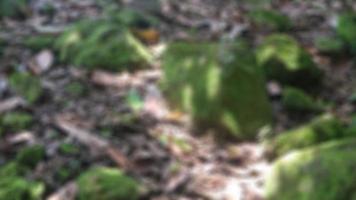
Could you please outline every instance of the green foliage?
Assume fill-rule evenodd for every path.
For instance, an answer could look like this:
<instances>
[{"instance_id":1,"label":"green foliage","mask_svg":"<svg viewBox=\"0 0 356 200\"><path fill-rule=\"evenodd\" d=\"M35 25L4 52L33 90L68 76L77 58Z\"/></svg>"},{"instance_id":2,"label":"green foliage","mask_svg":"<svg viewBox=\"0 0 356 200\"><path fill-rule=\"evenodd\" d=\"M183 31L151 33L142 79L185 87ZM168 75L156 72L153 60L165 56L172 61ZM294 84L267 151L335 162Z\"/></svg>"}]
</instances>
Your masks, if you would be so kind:
<instances>
[{"instance_id":1,"label":"green foliage","mask_svg":"<svg viewBox=\"0 0 356 200\"><path fill-rule=\"evenodd\" d=\"M351 49L353 53L356 53L356 14L352 13L346 13L341 15L340 15L338 19L337 30L337 32L341 39L343 39L346 43Z\"/></svg>"},{"instance_id":2,"label":"green foliage","mask_svg":"<svg viewBox=\"0 0 356 200\"><path fill-rule=\"evenodd\" d=\"M317 68L310 55L302 48L300 46L296 40L288 35L284 34L273 34L275 35L268 36L263 43L257 50L257 58L258 62L263 68L268 79L271 79L279 81L284 84L290 84L288 85L298 86L306 88L311 88L311 86L319 85L321 81L322 75L321 70Z\"/></svg>"},{"instance_id":3,"label":"green foliage","mask_svg":"<svg viewBox=\"0 0 356 200\"><path fill-rule=\"evenodd\" d=\"M27 181L26 179L19 177L10 177L6 176L4 177L0 177L0 200L40 200L42 199L42 195L44 192L44 186L42 183Z\"/></svg>"},{"instance_id":4,"label":"green foliage","mask_svg":"<svg viewBox=\"0 0 356 200\"><path fill-rule=\"evenodd\" d=\"M293 150L307 147L327 141L347 137L347 134L344 129L340 121L333 116L326 114L328 115L323 115L315 119L309 123L305 125L299 127L280 134L273 138L267 141L265 145L266 145L267 149L277 156L280 156Z\"/></svg>"},{"instance_id":5,"label":"green foliage","mask_svg":"<svg viewBox=\"0 0 356 200\"><path fill-rule=\"evenodd\" d=\"M0 3L0 18L5 17L21 17L25 15L28 9L29 0L1 0Z\"/></svg>"},{"instance_id":6,"label":"green foliage","mask_svg":"<svg viewBox=\"0 0 356 200\"><path fill-rule=\"evenodd\" d=\"M267 200L289 200L293 199L298 200L328 200L355 199L356 195L354 188L356 187L355 181L356 177L354 172L356 156L355 151L356 139L348 140L335 141L288 154L275 162L272 167L272 169L267 178L265 188Z\"/></svg>"},{"instance_id":7,"label":"green foliage","mask_svg":"<svg viewBox=\"0 0 356 200\"><path fill-rule=\"evenodd\" d=\"M220 48L219 45L212 43L206 43L194 44L181 42L177 42L170 45L164 56L163 66L164 74L164 79L162 83L162 88L172 105L181 110L190 113L196 122L206 127L213 128L217 127L225 129L237 138L252 138L256 136L258 129L270 123L271 121L271 114L270 105L267 98L264 86L264 79L261 71L256 64L254 54L248 50L248 46L240 42L235 43L225 47Z\"/></svg>"},{"instance_id":8,"label":"green foliage","mask_svg":"<svg viewBox=\"0 0 356 200\"><path fill-rule=\"evenodd\" d=\"M317 102L311 97L302 90L301 90L297 88L290 87L288 87L283 90L282 98L282 102L284 106L287 110L293 111L308 112L319 112L323 110L323 106L321 102Z\"/></svg>"},{"instance_id":9,"label":"green foliage","mask_svg":"<svg viewBox=\"0 0 356 200\"><path fill-rule=\"evenodd\" d=\"M319 51L323 53L339 54L345 51L345 45L344 41L337 37L333 37L329 36L330 37L323 36L325 37L318 37L316 40L315 44Z\"/></svg>"},{"instance_id":10,"label":"green foliage","mask_svg":"<svg viewBox=\"0 0 356 200\"><path fill-rule=\"evenodd\" d=\"M35 77L28 73L24 72L17 72L19 73L15 73L10 76L9 81L11 87L17 94L22 96L28 103L32 104L36 102L42 95L43 92L40 80L36 77Z\"/></svg>"},{"instance_id":11,"label":"green foliage","mask_svg":"<svg viewBox=\"0 0 356 200\"><path fill-rule=\"evenodd\" d=\"M249 13L249 17L256 26L261 28L266 29L266 27L270 28L273 30L283 31L287 31L291 29L292 27L292 23L288 17L276 11L272 10L254 10Z\"/></svg>"},{"instance_id":12,"label":"green foliage","mask_svg":"<svg viewBox=\"0 0 356 200\"><path fill-rule=\"evenodd\" d=\"M12 132L16 132L27 129L31 127L33 123L33 119L32 115L29 114L24 112L9 112L11 113L7 113L0 117L0 136L5 133Z\"/></svg>"},{"instance_id":13,"label":"green foliage","mask_svg":"<svg viewBox=\"0 0 356 200\"><path fill-rule=\"evenodd\" d=\"M51 49L54 45L55 40L55 36L49 35L40 35L38 36L31 36L25 39L24 41L24 45L34 51L39 51L45 49Z\"/></svg>"},{"instance_id":14,"label":"green foliage","mask_svg":"<svg viewBox=\"0 0 356 200\"><path fill-rule=\"evenodd\" d=\"M124 175L119 169L101 167L99 168L95 168L88 171L81 175L78 180L79 191L78 194L78 200L130 200L134 200L138 199L139 195L139 186L137 182L131 178Z\"/></svg>"},{"instance_id":15,"label":"green foliage","mask_svg":"<svg viewBox=\"0 0 356 200\"><path fill-rule=\"evenodd\" d=\"M109 20L98 20L94 21L83 21L74 25L62 34L56 42L56 46L60 53L60 58L62 61L77 65L86 67L91 69L100 67L104 69L116 71L133 68L132 67L144 66L148 64L152 61L152 56L146 47L142 44L124 27L120 24Z\"/></svg>"},{"instance_id":16,"label":"green foliage","mask_svg":"<svg viewBox=\"0 0 356 200\"><path fill-rule=\"evenodd\" d=\"M44 159L45 155L45 150L43 146L39 145L33 145L35 146L28 147L21 150L17 155L16 159L19 164L30 168L34 168L40 161Z\"/></svg>"},{"instance_id":17,"label":"green foliage","mask_svg":"<svg viewBox=\"0 0 356 200\"><path fill-rule=\"evenodd\" d=\"M16 162L10 162L5 165L0 167L0 177L4 177L8 176L9 177L18 176L22 176L26 173L27 169L27 168L20 165Z\"/></svg>"},{"instance_id":18,"label":"green foliage","mask_svg":"<svg viewBox=\"0 0 356 200\"><path fill-rule=\"evenodd\" d=\"M27 180L22 177L27 169L15 162L10 162L4 166L0 167L0 200L41 200L44 192L44 186L42 183L30 181Z\"/></svg>"}]
</instances>

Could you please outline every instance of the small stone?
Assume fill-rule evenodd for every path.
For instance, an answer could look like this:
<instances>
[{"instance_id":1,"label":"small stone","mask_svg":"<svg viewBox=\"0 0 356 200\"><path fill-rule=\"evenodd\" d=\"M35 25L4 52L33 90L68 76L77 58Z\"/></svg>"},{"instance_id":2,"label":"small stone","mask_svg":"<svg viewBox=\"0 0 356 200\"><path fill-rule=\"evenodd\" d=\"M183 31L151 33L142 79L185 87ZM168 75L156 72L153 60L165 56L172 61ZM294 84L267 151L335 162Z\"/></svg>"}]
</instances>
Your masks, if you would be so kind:
<instances>
[{"instance_id":1,"label":"small stone","mask_svg":"<svg viewBox=\"0 0 356 200\"><path fill-rule=\"evenodd\" d=\"M40 74L50 69L53 64L54 60L54 58L53 53L49 50L43 50L35 56L35 58L30 62L29 66L32 71L36 74Z\"/></svg>"}]
</instances>

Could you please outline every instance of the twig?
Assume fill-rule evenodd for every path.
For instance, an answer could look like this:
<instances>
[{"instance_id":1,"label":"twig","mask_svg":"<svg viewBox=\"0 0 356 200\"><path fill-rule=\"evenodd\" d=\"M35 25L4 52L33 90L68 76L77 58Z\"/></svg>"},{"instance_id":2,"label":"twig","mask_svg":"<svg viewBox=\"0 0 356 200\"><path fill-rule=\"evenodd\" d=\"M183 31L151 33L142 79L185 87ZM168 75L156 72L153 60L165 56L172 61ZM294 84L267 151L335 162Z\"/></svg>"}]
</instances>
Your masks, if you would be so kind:
<instances>
[{"instance_id":1,"label":"twig","mask_svg":"<svg viewBox=\"0 0 356 200\"><path fill-rule=\"evenodd\" d=\"M87 131L77 127L69 122L65 120L60 117L56 117L55 120L55 125L69 135L75 138L82 143L90 148L95 150L95 152L101 152L108 156L109 157L119 166L124 170L126 170L130 169L132 165L125 155L116 148L108 141L93 134Z\"/></svg>"},{"instance_id":2,"label":"twig","mask_svg":"<svg viewBox=\"0 0 356 200\"><path fill-rule=\"evenodd\" d=\"M47 200L75 200L76 195L77 193L78 187L76 183L74 182L69 182L69 183L65 185L57 191L48 197Z\"/></svg>"}]
</instances>

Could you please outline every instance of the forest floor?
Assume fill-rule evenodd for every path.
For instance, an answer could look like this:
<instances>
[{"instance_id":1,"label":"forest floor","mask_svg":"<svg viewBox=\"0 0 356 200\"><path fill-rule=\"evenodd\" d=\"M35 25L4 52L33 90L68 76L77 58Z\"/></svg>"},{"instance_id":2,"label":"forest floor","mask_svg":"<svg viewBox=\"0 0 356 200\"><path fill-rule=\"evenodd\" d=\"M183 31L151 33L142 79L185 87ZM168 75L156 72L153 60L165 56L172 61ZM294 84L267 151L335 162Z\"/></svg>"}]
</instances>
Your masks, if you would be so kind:
<instances>
[{"instance_id":1,"label":"forest floor","mask_svg":"<svg viewBox=\"0 0 356 200\"><path fill-rule=\"evenodd\" d=\"M20 44L23 38L41 33L61 31L66 25L88 16L95 16L100 13L93 1L58 0L54 1L38 0L33 4L34 10L49 1L55 5L56 11L53 16L44 15L39 12L35 12L25 20L6 19L1 21L2 29L0 35L8 40L11 45L7 48L0 62L0 113L9 110L25 110L33 113L36 123L32 129L0 139L0 164L8 162L19 148L32 143L41 144L46 147L46 160L36 167L30 178L42 180L49 189L47 197L61 195L63 191L73 191L72 181L84 170L97 165L126 167L128 173L141 182L147 188L142 199L163 200L215 199L242 200L262 200L264 177L270 165L260 142L216 142L214 135L209 133L193 134L189 118L183 114L169 109L159 89L159 82L162 74L159 65L132 73L113 73L100 70L88 71L83 68L59 65L54 62L57 56L51 48L34 52ZM232 1L200 0L202 1L184 0L175 5L162 8L162 12L175 19L174 23L162 23L160 27L162 42L151 47L154 50L159 49L165 42L173 38L190 39L187 29L195 28L204 39L215 40L224 34L234 36L241 34L249 34L257 40L266 33L261 32L245 33L247 24L241 12ZM345 120L355 108L347 99L353 91L355 73L350 68L352 63L350 59L340 59L336 61L319 54L312 43L317 35L326 34L334 16L315 9L315 5L286 3L278 8L292 16L300 29L292 33L309 50L329 77L321 97L338 103L334 111ZM7 82L7 66L15 66L20 70L29 69L40 77L42 85L45 89L45 96L36 105L28 105L10 92ZM273 102L277 132L293 127L309 120L312 116L291 115L282 109L277 97ZM65 155L58 150L62 143L75 145L80 150L71 155ZM281 93L281 87L275 82L269 82L266 86L272 99ZM71 91L67 86L74 83L81 89ZM64 168L70 171L64 178L59 174ZM69 194L66 199L72 199Z\"/></svg>"}]
</instances>

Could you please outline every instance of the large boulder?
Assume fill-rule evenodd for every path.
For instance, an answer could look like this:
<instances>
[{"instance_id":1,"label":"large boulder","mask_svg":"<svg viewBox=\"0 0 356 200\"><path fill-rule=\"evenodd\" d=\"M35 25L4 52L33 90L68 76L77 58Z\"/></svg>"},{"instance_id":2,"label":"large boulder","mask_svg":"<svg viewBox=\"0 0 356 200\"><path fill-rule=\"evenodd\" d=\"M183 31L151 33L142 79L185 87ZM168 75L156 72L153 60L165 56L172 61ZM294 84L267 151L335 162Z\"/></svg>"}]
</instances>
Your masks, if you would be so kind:
<instances>
[{"instance_id":1,"label":"large boulder","mask_svg":"<svg viewBox=\"0 0 356 200\"><path fill-rule=\"evenodd\" d=\"M266 147L271 154L275 156L280 156L294 150L312 146L330 140L343 138L348 136L343 127L341 123L337 118L330 114L326 114L318 117L312 120L311 122L291 130L278 134L277 136L267 140L265 143Z\"/></svg>"},{"instance_id":2,"label":"large boulder","mask_svg":"<svg viewBox=\"0 0 356 200\"><path fill-rule=\"evenodd\" d=\"M356 174L354 173L356 165L356 139L348 140L335 141L288 154L278 160L274 163L270 172L267 177L265 189L267 200L341 200L352 200L356 199Z\"/></svg>"},{"instance_id":3,"label":"large boulder","mask_svg":"<svg viewBox=\"0 0 356 200\"><path fill-rule=\"evenodd\" d=\"M162 85L163 90L172 106L178 109L189 113L198 124L211 128L219 128L226 130L238 139L250 139L255 137L259 129L267 125L271 122L271 110L265 90L265 84L262 72L256 63L254 55L248 46L242 42L232 43L223 47L215 43L199 43L177 42L169 45L164 57L163 61L164 79Z\"/></svg>"}]
</instances>

